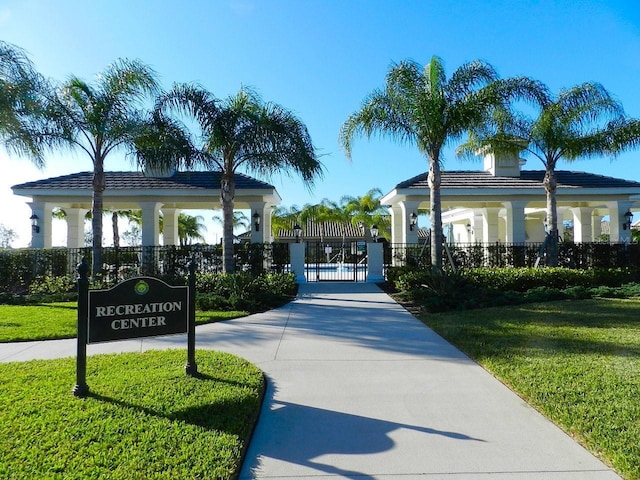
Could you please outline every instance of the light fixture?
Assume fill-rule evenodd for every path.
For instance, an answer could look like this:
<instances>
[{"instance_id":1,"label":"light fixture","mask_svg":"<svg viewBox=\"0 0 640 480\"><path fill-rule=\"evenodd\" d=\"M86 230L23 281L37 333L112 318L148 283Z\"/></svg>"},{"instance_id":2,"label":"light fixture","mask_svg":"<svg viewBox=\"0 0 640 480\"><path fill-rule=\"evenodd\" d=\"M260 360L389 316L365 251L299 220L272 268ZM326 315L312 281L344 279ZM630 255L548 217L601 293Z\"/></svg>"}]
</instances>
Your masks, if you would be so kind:
<instances>
[{"instance_id":1,"label":"light fixture","mask_svg":"<svg viewBox=\"0 0 640 480\"><path fill-rule=\"evenodd\" d=\"M261 221L261 217L257 211L253 214L252 218L254 222L255 230L257 233L259 230L260 223Z\"/></svg>"},{"instance_id":2,"label":"light fixture","mask_svg":"<svg viewBox=\"0 0 640 480\"><path fill-rule=\"evenodd\" d=\"M633 215L631 211L627 210L628 211L624 214L625 220L622 225L624 231L625 230L630 230L631 228L632 221Z\"/></svg>"},{"instance_id":3,"label":"light fixture","mask_svg":"<svg viewBox=\"0 0 640 480\"><path fill-rule=\"evenodd\" d=\"M40 228L38 222L39 218L36 214L32 214L30 218L32 228L32 232L34 233L38 233L40 232Z\"/></svg>"},{"instance_id":4,"label":"light fixture","mask_svg":"<svg viewBox=\"0 0 640 480\"><path fill-rule=\"evenodd\" d=\"M296 243L300 243L301 239L302 229L299 224L296 223L293 228L293 230L295 238Z\"/></svg>"},{"instance_id":5,"label":"light fixture","mask_svg":"<svg viewBox=\"0 0 640 480\"><path fill-rule=\"evenodd\" d=\"M468 233L468 234L472 235L474 232L472 225L469 223L466 224L466 229Z\"/></svg>"},{"instance_id":6,"label":"light fixture","mask_svg":"<svg viewBox=\"0 0 640 480\"><path fill-rule=\"evenodd\" d=\"M370 231L374 243L378 243L377 242L379 231L378 226L374 224L374 225L371 226Z\"/></svg>"},{"instance_id":7,"label":"light fixture","mask_svg":"<svg viewBox=\"0 0 640 480\"><path fill-rule=\"evenodd\" d=\"M417 224L417 220L418 218L415 212L412 212L410 215L410 229L412 232Z\"/></svg>"}]
</instances>

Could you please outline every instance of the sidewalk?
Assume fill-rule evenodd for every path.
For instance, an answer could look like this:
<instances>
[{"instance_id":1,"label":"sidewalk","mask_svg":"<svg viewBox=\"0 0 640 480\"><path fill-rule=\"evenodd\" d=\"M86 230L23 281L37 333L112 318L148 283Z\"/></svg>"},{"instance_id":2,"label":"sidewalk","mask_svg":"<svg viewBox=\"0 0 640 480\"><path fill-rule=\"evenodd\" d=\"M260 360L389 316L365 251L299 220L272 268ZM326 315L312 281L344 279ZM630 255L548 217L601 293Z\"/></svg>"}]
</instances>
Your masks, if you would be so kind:
<instances>
[{"instance_id":1,"label":"sidewalk","mask_svg":"<svg viewBox=\"0 0 640 480\"><path fill-rule=\"evenodd\" d=\"M246 358L261 367L269 382L265 403L240 479L311 479L334 478L367 479L519 479L614 479L618 476L472 361L419 322L374 285L351 283L310 283L301 286L297 300L282 308L241 319L197 327L197 348L223 350ZM0 362L75 355L75 340L0 344ZM176 336L89 345L88 354L168 348L186 348L185 336Z\"/></svg>"}]
</instances>

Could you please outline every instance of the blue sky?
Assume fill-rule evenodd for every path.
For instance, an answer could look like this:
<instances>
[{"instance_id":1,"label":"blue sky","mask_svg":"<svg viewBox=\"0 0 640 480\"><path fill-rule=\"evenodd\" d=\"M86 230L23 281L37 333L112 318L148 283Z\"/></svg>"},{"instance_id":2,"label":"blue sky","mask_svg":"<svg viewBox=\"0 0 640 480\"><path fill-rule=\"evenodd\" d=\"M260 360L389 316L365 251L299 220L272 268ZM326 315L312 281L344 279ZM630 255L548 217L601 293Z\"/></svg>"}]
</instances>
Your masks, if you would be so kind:
<instances>
[{"instance_id":1,"label":"blue sky","mask_svg":"<svg viewBox=\"0 0 640 480\"><path fill-rule=\"evenodd\" d=\"M359 196L376 187L387 193L398 183L426 170L426 160L411 145L399 145L387 139L356 139L350 163L336 142L341 124L371 90L383 85L389 66L406 58L425 64L435 54L444 59L448 75L463 63L479 58L494 65L502 77L525 75L544 81L553 91L588 81L599 81L621 101L629 116L640 117L640 10L636 0L615 1L425 0L146 0L0 0L0 39L24 48L43 75L62 81L71 74L90 80L118 57L140 59L156 70L164 87L168 88L175 82L196 82L221 98L236 93L243 84L255 88L265 100L277 102L296 113L306 123L327 171L311 193L298 178L276 177L271 179L287 206L318 202L324 198L337 200L344 195ZM0 150L0 165L6 173L0 177L0 201L3 205L0 222L21 234L14 247L28 244L30 211L23 198L13 196L9 186L22 182L91 169L90 161L80 153L49 156L46 169L38 171L26 159L10 158ZM581 160L561 167L640 181L639 150L611 159ZM450 149L445 152L444 169L481 169L481 162L457 161ZM134 168L122 154L107 158L107 170L130 170ZM204 213L208 225L207 242L219 239L218 229L209 222L212 212ZM529 159L526 169L542 169L537 159Z\"/></svg>"}]
</instances>

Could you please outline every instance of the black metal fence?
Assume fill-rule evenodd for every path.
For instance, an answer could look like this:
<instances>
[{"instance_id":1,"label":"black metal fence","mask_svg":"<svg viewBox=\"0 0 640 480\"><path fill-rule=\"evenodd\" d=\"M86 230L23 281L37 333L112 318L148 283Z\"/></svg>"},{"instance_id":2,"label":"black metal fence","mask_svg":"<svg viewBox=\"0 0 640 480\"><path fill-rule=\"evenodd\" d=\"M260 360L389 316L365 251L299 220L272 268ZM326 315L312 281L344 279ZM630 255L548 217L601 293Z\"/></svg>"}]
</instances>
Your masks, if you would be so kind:
<instances>
[{"instance_id":1,"label":"black metal fence","mask_svg":"<svg viewBox=\"0 0 640 480\"><path fill-rule=\"evenodd\" d=\"M543 247L544 243L522 243L518 244L497 242L488 244L478 243L444 244L443 255L443 268L450 269L488 267L525 267L548 266L548 256ZM578 243L560 242L558 249L558 266L577 269L600 268L640 267L640 243ZM427 268L431 267L430 248L429 244L386 244L384 251L385 266L419 266Z\"/></svg>"},{"instance_id":2,"label":"black metal fence","mask_svg":"<svg viewBox=\"0 0 640 480\"><path fill-rule=\"evenodd\" d=\"M103 248L102 256L103 266L103 281L107 284L113 284L119 281L133 276L142 275L174 277L186 277L188 273L187 265L192 258L196 263L198 272L207 273L222 273L222 247L218 245L192 245L190 246L170 246ZM71 275L75 278L77 266L84 256L91 266L92 260L92 249L88 247L75 249L62 248L42 249L0 249L0 292L18 292L27 289L35 278L44 276L57 277ZM249 271L254 273L275 272L287 273L290 269L288 244L278 243L262 244L252 243L234 244L235 271Z\"/></svg>"}]
</instances>

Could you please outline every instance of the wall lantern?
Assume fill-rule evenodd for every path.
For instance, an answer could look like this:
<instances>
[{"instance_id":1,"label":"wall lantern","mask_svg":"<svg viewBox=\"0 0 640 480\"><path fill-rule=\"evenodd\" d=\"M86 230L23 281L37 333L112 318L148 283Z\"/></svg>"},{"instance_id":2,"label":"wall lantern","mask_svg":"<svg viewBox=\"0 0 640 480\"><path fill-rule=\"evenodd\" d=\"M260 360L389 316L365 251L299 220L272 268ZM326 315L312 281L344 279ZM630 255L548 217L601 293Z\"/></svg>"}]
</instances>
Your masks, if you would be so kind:
<instances>
[{"instance_id":1,"label":"wall lantern","mask_svg":"<svg viewBox=\"0 0 640 480\"><path fill-rule=\"evenodd\" d=\"M412 212L410 215L410 229L412 232L417 224L417 220L418 218L415 212Z\"/></svg>"},{"instance_id":2,"label":"wall lantern","mask_svg":"<svg viewBox=\"0 0 640 480\"><path fill-rule=\"evenodd\" d=\"M293 230L295 238L296 243L300 243L301 239L302 229L299 224L296 223L293 227Z\"/></svg>"},{"instance_id":3,"label":"wall lantern","mask_svg":"<svg viewBox=\"0 0 640 480\"><path fill-rule=\"evenodd\" d=\"M467 223L466 226L466 232L467 230L468 234L473 235L474 231L474 230L471 224L469 223Z\"/></svg>"},{"instance_id":4,"label":"wall lantern","mask_svg":"<svg viewBox=\"0 0 640 480\"><path fill-rule=\"evenodd\" d=\"M373 242L377 243L378 236L379 232L378 226L374 224L374 225L371 226L370 231L371 235L373 239Z\"/></svg>"},{"instance_id":5,"label":"wall lantern","mask_svg":"<svg viewBox=\"0 0 640 480\"><path fill-rule=\"evenodd\" d=\"M38 233L40 232L40 228L38 223L39 219L39 217L35 214L33 214L30 218L32 228L32 232L34 233Z\"/></svg>"},{"instance_id":6,"label":"wall lantern","mask_svg":"<svg viewBox=\"0 0 640 480\"><path fill-rule=\"evenodd\" d=\"M255 231L258 233L261 220L261 217L258 212L255 212L252 217L254 223Z\"/></svg>"},{"instance_id":7,"label":"wall lantern","mask_svg":"<svg viewBox=\"0 0 640 480\"><path fill-rule=\"evenodd\" d=\"M625 230L630 230L631 228L632 221L633 215L631 211L627 210L628 211L624 214L625 220L622 225L624 231Z\"/></svg>"}]
</instances>

